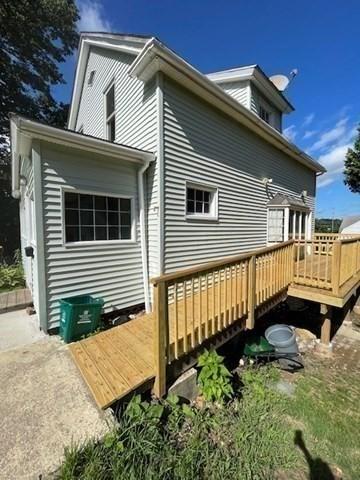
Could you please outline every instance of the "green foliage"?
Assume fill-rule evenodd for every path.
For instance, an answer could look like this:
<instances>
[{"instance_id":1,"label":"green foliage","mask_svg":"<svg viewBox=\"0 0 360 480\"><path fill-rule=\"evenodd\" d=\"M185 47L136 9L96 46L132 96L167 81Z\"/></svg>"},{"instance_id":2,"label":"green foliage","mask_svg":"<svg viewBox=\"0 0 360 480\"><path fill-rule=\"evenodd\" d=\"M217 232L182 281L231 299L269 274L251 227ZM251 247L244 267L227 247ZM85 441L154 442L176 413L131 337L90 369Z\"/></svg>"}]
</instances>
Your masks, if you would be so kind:
<instances>
[{"instance_id":1,"label":"green foliage","mask_svg":"<svg viewBox=\"0 0 360 480\"><path fill-rule=\"evenodd\" d=\"M0 5L0 171L0 243L4 248L5 256L10 256L19 243L19 224L18 203L11 195L10 179L11 175L9 148L9 112L15 112L54 125L65 126L68 106L54 99L51 91L53 86L64 82L58 63L64 62L77 46L78 36L76 25L78 14L75 0L1 0Z\"/></svg>"},{"instance_id":2,"label":"green foliage","mask_svg":"<svg viewBox=\"0 0 360 480\"><path fill-rule=\"evenodd\" d=\"M348 149L345 160L344 177L344 182L349 188L351 192L356 193L360 193L360 124L357 129L358 133L354 143L354 147Z\"/></svg>"},{"instance_id":3,"label":"green foliage","mask_svg":"<svg viewBox=\"0 0 360 480\"><path fill-rule=\"evenodd\" d=\"M322 219L315 219L315 232L320 233L338 233L341 223L341 219L334 218L336 219L320 218Z\"/></svg>"},{"instance_id":4,"label":"green foliage","mask_svg":"<svg viewBox=\"0 0 360 480\"><path fill-rule=\"evenodd\" d=\"M198 376L198 385L202 394L207 401L213 401L222 402L226 399L230 399L233 394L233 390L230 379L231 379L232 375L223 363L224 358L217 354L215 350L206 351L199 357L198 364L201 370Z\"/></svg>"},{"instance_id":5,"label":"green foliage","mask_svg":"<svg viewBox=\"0 0 360 480\"><path fill-rule=\"evenodd\" d=\"M242 398L230 401L225 408L210 408L198 409L194 407L181 405L177 396L171 394L162 402L143 402L139 396L133 398L116 426L101 441L93 440L81 445L73 446L65 450L65 459L57 475L58 480L136 480L140 479L161 480L231 480L275 479L278 471L294 468L295 462L293 443L293 433L283 421L284 401L280 395L265 386L274 375L271 369L252 371L244 376L244 387Z\"/></svg>"},{"instance_id":6,"label":"green foliage","mask_svg":"<svg viewBox=\"0 0 360 480\"><path fill-rule=\"evenodd\" d=\"M24 287L25 285L23 267L22 267L20 251L16 251L14 257L14 262L10 265L5 264L0 265L0 291L10 291L15 289Z\"/></svg>"}]
</instances>

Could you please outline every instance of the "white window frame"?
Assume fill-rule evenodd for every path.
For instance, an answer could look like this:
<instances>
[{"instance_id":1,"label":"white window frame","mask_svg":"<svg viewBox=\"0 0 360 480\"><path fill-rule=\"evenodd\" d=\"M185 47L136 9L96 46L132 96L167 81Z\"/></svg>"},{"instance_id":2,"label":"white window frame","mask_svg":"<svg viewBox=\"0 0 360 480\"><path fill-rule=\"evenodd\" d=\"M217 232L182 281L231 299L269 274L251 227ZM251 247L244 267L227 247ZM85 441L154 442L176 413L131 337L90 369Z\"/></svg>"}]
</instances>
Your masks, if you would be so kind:
<instances>
[{"instance_id":1,"label":"white window frame","mask_svg":"<svg viewBox=\"0 0 360 480\"><path fill-rule=\"evenodd\" d=\"M184 207L184 212L186 220L216 221L218 220L218 188L213 185L206 184L189 181L185 181ZM203 191L209 192L210 196L209 209L209 213L191 213L187 211L187 193L188 189L202 190Z\"/></svg>"},{"instance_id":2,"label":"white window frame","mask_svg":"<svg viewBox=\"0 0 360 480\"><path fill-rule=\"evenodd\" d=\"M284 210L283 241L282 239L282 243L291 239L300 240L311 240L312 211L310 209L302 208L277 206L273 205L267 208L267 244L271 245L279 242L269 241L269 214L270 210ZM294 212L293 217L292 236L290 239L289 225L290 211ZM306 231L302 232L302 217L305 216L304 226ZM303 238L300 237L304 234Z\"/></svg>"},{"instance_id":3,"label":"white window frame","mask_svg":"<svg viewBox=\"0 0 360 480\"><path fill-rule=\"evenodd\" d=\"M82 189L77 189L66 187L61 187L61 218L62 240L62 246L67 248L70 247L97 246L102 245L129 245L137 243L136 232L135 198L134 196L120 194L116 194L99 191L86 190ZM109 197L121 199L129 199L131 202L131 239L100 240L82 241L80 240L76 242L66 242L65 205L65 193L73 193Z\"/></svg>"},{"instance_id":4,"label":"white window frame","mask_svg":"<svg viewBox=\"0 0 360 480\"><path fill-rule=\"evenodd\" d=\"M103 93L104 115L104 133L105 139L106 139L112 142L115 142L116 134L116 115L115 117L116 111L116 92L115 79L112 79L111 81L106 88ZM114 111L109 115L107 115L107 95L111 89L112 88L114 88ZM109 124L113 119L115 123L115 127L114 140L110 140L109 129Z\"/></svg>"}]
</instances>

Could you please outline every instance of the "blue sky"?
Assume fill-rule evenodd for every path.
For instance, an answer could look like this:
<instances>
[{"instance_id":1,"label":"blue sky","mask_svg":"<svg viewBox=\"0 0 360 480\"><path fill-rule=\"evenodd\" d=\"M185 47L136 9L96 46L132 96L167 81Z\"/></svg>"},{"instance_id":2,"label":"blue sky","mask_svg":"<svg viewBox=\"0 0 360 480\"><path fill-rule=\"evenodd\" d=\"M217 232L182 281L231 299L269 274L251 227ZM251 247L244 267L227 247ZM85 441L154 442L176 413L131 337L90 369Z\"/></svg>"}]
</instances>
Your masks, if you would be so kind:
<instances>
[{"instance_id":1,"label":"blue sky","mask_svg":"<svg viewBox=\"0 0 360 480\"><path fill-rule=\"evenodd\" d=\"M163 1L155 0L78 0L81 16L79 30L109 31L155 35L202 72L206 73L239 65L258 63L268 75L280 73L288 74L294 67L300 71L286 93L297 110L284 118L285 135L327 167L328 172L318 180L317 203L317 217L334 216L341 217L347 214L360 213L360 195L351 194L342 181L342 169L345 153L353 141L357 125L360 120L360 37L359 33L360 17L360 2L356 0L302 0L272 0L242 1L184 0ZM67 85L55 88L55 97L69 102L75 65L73 57L62 67Z\"/></svg>"}]
</instances>

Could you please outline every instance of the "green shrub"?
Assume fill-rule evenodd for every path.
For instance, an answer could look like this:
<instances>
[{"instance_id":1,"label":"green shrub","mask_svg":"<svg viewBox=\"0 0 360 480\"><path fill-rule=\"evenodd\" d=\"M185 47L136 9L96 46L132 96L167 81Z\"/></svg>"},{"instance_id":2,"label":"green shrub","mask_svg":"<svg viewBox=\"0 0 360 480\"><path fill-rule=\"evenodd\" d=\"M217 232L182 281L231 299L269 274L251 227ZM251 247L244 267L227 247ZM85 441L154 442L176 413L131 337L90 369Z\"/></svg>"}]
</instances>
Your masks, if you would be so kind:
<instances>
[{"instance_id":1,"label":"green shrub","mask_svg":"<svg viewBox=\"0 0 360 480\"><path fill-rule=\"evenodd\" d=\"M213 401L222 402L226 399L230 398L233 394L233 390L230 379L231 379L232 375L223 363L224 358L217 354L215 350L210 351L206 350L199 358L198 365L201 369L198 378L198 384L201 393L207 401Z\"/></svg>"},{"instance_id":2,"label":"green shrub","mask_svg":"<svg viewBox=\"0 0 360 480\"><path fill-rule=\"evenodd\" d=\"M16 251L14 257L14 262L10 265L5 263L0 266L0 291L7 291L16 289L21 288L25 286L23 267L22 267L20 251Z\"/></svg>"}]
</instances>

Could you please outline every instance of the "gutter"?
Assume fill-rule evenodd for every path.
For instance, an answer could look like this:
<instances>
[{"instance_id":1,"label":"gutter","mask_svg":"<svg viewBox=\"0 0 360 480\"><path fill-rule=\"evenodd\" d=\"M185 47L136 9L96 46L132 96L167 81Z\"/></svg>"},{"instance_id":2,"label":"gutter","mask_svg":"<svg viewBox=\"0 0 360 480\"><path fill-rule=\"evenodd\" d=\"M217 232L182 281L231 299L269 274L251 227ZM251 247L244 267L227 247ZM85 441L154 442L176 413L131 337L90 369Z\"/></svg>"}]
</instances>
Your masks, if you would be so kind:
<instances>
[{"instance_id":1,"label":"gutter","mask_svg":"<svg viewBox=\"0 0 360 480\"><path fill-rule=\"evenodd\" d=\"M295 145L287 141L282 135L251 112L224 91L217 85L176 54L160 43L157 39L153 38L147 42L142 51L134 61L129 70L129 75L138 78L144 82L151 78L158 70L163 71L176 81L184 85L194 93L204 99L205 93L211 96L210 100L207 98L213 105L233 117L242 124L262 137L272 144L315 172L323 173L327 172L325 168L302 151Z\"/></svg>"},{"instance_id":2,"label":"gutter","mask_svg":"<svg viewBox=\"0 0 360 480\"><path fill-rule=\"evenodd\" d=\"M20 181L19 172L20 157L30 155L31 145L33 139L37 139L46 141L50 143L92 152L108 156L117 157L120 155L122 160L141 165L152 161L156 158L153 153L146 151L107 141L99 138L86 135L75 132L54 127L31 120L11 113L10 119L12 167L12 194L14 198L19 198Z\"/></svg>"},{"instance_id":3,"label":"gutter","mask_svg":"<svg viewBox=\"0 0 360 480\"><path fill-rule=\"evenodd\" d=\"M139 216L140 232L141 252L142 264L143 278L143 282L145 305L146 312L148 313L151 311L151 307L149 286L148 263L146 233L145 210L145 199L144 178L144 174L148 167L149 167L150 161L146 161L140 168L137 172L138 180Z\"/></svg>"}]
</instances>

